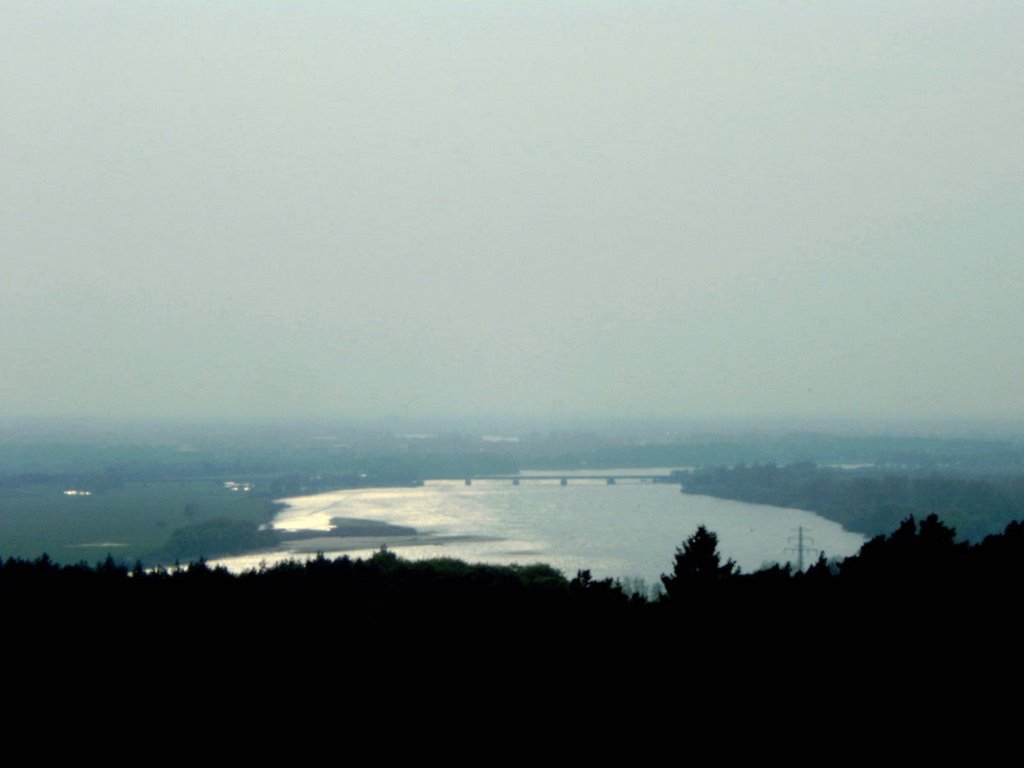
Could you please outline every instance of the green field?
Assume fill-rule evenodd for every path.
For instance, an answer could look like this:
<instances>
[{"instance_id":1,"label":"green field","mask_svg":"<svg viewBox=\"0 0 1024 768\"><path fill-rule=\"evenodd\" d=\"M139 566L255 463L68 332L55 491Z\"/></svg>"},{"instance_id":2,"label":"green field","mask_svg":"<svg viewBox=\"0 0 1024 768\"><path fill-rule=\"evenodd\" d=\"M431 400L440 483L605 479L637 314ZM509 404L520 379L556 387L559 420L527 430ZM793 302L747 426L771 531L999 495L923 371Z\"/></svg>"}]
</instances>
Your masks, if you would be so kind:
<instances>
[{"instance_id":1,"label":"green field","mask_svg":"<svg viewBox=\"0 0 1024 768\"><path fill-rule=\"evenodd\" d=\"M156 561L175 530L203 526L215 521L228 521L258 525L269 520L275 508L270 496L259 492L259 482L252 491L231 491L219 480L197 480L180 482L125 483L104 489L85 486L80 490L92 490L91 495L66 495L64 486L36 485L7 490L0 494L0 557L35 558L45 553L60 563L95 562L111 554L116 560L132 563L139 559L148 564Z\"/></svg>"}]
</instances>

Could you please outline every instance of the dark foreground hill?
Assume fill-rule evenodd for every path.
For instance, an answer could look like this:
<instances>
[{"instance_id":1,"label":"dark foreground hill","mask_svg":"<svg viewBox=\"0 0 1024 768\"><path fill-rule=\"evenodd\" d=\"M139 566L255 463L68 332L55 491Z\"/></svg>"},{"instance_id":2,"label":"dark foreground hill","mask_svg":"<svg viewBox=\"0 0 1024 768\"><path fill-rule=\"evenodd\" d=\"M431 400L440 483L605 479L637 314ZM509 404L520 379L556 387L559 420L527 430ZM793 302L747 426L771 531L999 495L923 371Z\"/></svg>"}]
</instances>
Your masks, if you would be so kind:
<instances>
[{"instance_id":1,"label":"dark foreground hill","mask_svg":"<svg viewBox=\"0 0 1024 768\"><path fill-rule=\"evenodd\" d=\"M550 567L475 565L449 559L409 562L384 550L365 560L319 558L303 563L291 562L236 575L200 562L174 570L130 568L109 559L97 565L59 566L44 556L32 561L9 559L0 566L0 599L4 604L7 643L32 651L51 646L60 655L100 654L95 658L224 658L301 671L348 665L365 671L359 658L395 664L438 653L463 660L508 658L621 659L623 654L657 665L667 655L766 657L780 651L845 656L883 653L883 649L939 647L959 659L982 637L991 652L1015 634L1017 604L1024 577L1024 527L1019 522L975 545L955 541L955 532L931 516L919 524L909 517L895 532L870 540L857 555L837 564L820 560L803 574L782 566L744 575L718 557L714 534L702 529L685 541L664 579L666 592L657 602L627 595L616 581L594 579L585 570L570 580Z\"/></svg>"}]
</instances>

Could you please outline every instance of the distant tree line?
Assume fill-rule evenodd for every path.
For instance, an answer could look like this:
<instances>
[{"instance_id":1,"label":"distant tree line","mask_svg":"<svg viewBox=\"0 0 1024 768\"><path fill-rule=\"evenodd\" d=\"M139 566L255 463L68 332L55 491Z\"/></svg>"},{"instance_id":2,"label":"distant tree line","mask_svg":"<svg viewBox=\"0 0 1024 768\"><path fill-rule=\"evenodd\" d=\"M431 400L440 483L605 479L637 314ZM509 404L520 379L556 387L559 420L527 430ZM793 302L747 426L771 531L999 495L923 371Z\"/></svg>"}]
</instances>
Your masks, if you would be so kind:
<instances>
[{"instance_id":1,"label":"distant tree line","mask_svg":"<svg viewBox=\"0 0 1024 768\"><path fill-rule=\"evenodd\" d=\"M799 463L786 466L771 464L712 468L694 471L684 481L684 492L812 511L841 524L849 530L872 536L893 529L909 516L923 518L933 514L957 530L966 540L979 541L987 535L1002 531L1008 523L1024 516L1024 477L1017 475L974 477L953 475L865 472L819 467L811 463Z\"/></svg>"},{"instance_id":2,"label":"distant tree line","mask_svg":"<svg viewBox=\"0 0 1024 768\"><path fill-rule=\"evenodd\" d=\"M525 467L540 469L592 467L707 467L745 463L791 463L814 461L823 464L860 464L900 471L953 474L1024 474L1024 443L1018 440L990 440L962 438L874 436L864 437L811 433L793 433L780 435L745 434L732 436L696 435L685 439L632 441L591 435L550 436L510 447L513 456Z\"/></svg>"},{"instance_id":3,"label":"distant tree line","mask_svg":"<svg viewBox=\"0 0 1024 768\"><path fill-rule=\"evenodd\" d=\"M277 482L288 491L301 487L306 492L353 487L407 485L428 479L461 478L476 474L498 474L518 471L519 466L500 445L464 441L402 441L394 437L356 447L325 445L307 439L296 443L249 439L185 449L174 445L143 445L131 443L0 443L0 491L36 485L61 485L105 489L138 482L173 482L246 476Z\"/></svg>"}]
</instances>

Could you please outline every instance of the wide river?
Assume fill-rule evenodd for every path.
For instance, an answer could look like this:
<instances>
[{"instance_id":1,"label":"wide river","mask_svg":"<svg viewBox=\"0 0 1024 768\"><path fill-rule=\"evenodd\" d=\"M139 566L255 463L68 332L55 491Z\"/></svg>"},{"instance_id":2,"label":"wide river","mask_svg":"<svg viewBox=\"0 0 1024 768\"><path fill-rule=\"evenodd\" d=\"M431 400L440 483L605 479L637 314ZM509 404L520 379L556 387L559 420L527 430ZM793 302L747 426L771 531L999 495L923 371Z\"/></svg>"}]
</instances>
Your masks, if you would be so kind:
<instances>
[{"instance_id":1,"label":"wide river","mask_svg":"<svg viewBox=\"0 0 1024 768\"><path fill-rule=\"evenodd\" d=\"M702 523L719 535L719 550L748 573L770 562L796 561L797 532L802 527L805 544L824 551L828 557L842 557L855 553L865 539L811 512L683 494L678 485L622 480L612 486L601 480L573 479L573 472L560 473L571 478L565 487L557 480L524 480L516 487L508 480L474 480L470 487L459 481L432 481L421 487L345 490L282 500L288 506L272 521L275 528L293 531L328 531L334 518L376 521L415 528L419 537L320 538L291 543L279 552L219 560L234 571L288 557L304 558L320 551L330 557L346 554L355 557L369 556L384 543L395 553L410 559L449 556L472 562L505 563L549 563L570 577L580 569L590 569L594 577L640 577L650 585L671 568L676 547ZM604 470L585 474L668 474L666 469ZM816 551L807 555L808 563L817 557Z\"/></svg>"}]
</instances>

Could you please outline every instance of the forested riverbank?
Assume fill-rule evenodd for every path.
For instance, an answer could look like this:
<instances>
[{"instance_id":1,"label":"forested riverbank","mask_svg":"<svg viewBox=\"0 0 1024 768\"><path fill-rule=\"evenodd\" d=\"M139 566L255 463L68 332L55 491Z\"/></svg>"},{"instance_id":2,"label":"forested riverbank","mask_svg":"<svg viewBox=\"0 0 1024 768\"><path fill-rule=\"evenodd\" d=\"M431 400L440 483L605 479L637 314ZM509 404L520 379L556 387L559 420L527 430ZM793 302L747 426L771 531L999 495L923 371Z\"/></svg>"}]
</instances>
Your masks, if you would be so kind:
<instances>
[{"instance_id":1,"label":"forested riverbank","mask_svg":"<svg viewBox=\"0 0 1024 768\"><path fill-rule=\"evenodd\" d=\"M962 539L978 542L988 535L1002 532L1006 525L1024 515L1024 477L1017 475L976 475L898 472L869 468L854 470L818 466L806 462L783 466L769 464L708 468L692 472L684 480L684 492L755 503L808 510L839 523L849 530L873 536L893 529L910 514L920 519L935 514L946 524L955 528Z\"/></svg>"}]
</instances>

